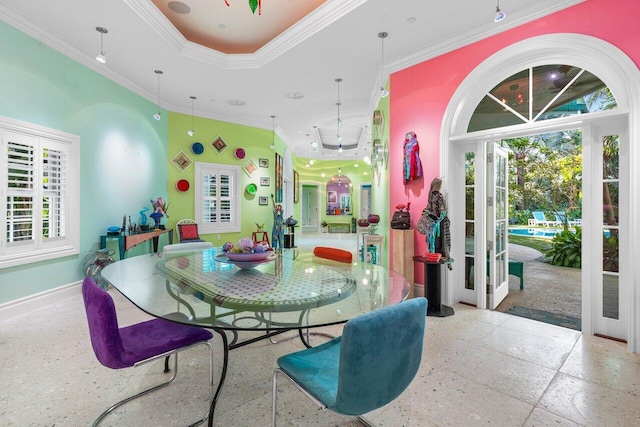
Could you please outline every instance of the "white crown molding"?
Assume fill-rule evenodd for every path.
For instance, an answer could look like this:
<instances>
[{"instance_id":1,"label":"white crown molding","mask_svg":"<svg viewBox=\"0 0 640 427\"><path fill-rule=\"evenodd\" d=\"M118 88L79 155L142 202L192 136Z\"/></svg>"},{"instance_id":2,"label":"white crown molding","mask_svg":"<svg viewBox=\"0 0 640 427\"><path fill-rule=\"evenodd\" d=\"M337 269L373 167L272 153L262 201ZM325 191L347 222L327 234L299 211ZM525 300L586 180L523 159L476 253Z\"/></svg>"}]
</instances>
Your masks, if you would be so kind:
<instances>
[{"instance_id":1,"label":"white crown molding","mask_svg":"<svg viewBox=\"0 0 640 427\"><path fill-rule=\"evenodd\" d=\"M150 101L157 104L156 94L150 92L143 89L118 73L107 67L103 64L98 63L93 57L90 57L71 46L63 40L44 30L30 20L14 10L4 5L0 5L0 19L11 26L28 35L75 61L81 64L121 86ZM170 106L160 103L162 108L169 110Z\"/></svg>"},{"instance_id":2,"label":"white crown molding","mask_svg":"<svg viewBox=\"0 0 640 427\"><path fill-rule=\"evenodd\" d=\"M390 73L399 71L444 54L474 43L559 11L581 3L588 0L559 0L545 7L541 7L538 3L533 3L528 9L524 9L516 14L509 14L505 20L500 23L496 23L491 21L479 28L474 28L460 34L456 37L442 40L423 49L418 50L413 53L397 59L390 61L386 64L385 68Z\"/></svg>"},{"instance_id":3,"label":"white crown molding","mask_svg":"<svg viewBox=\"0 0 640 427\"><path fill-rule=\"evenodd\" d=\"M261 68L342 17L367 1L368 0L330 0L318 8L272 40L256 52L252 54L225 54L187 40L155 6L152 2L145 0L123 0L147 25L155 31L181 54L186 57L226 69L256 69Z\"/></svg>"}]
</instances>

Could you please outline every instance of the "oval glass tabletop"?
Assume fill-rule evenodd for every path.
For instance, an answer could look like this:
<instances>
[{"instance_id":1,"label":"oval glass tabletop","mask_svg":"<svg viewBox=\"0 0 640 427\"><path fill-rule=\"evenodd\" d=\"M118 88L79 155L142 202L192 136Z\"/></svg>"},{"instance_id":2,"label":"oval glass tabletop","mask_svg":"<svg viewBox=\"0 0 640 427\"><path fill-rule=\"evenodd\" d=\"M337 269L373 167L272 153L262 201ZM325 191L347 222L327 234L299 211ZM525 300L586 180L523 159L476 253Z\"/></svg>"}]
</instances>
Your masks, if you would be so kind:
<instances>
[{"instance_id":1,"label":"oval glass tabletop","mask_svg":"<svg viewBox=\"0 0 640 427\"><path fill-rule=\"evenodd\" d=\"M215 257L222 253L218 247L207 251L176 254L166 257L153 254L124 259L102 269L103 278L137 306L153 316L170 319L177 310L189 315L189 322L200 326L234 330L271 330L328 325L345 322L354 316L403 301L409 293L409 283L403 276L381 266L358 262L347 264L325 260L294 249L278 250L269 262L257 263L252 269L244 269Z\"/></svg>"}]
</instances>

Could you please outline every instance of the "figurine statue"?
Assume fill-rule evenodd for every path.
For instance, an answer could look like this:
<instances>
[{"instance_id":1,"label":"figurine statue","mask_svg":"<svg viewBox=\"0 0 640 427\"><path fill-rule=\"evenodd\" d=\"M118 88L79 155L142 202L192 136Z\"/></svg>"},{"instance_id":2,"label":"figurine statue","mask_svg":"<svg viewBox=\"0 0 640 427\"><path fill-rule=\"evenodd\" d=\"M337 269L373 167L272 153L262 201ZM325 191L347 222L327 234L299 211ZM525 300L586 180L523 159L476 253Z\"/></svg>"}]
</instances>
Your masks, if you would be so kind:
<instances>
[{"instance_id":1,"label":"figurine statue","mask_svg":"<svg viewBox=\"0 0 640 427\"><path fill-rule=\"evenodd\" d=\"M272 239L271 244L274 249L278 248L283 249L284 233L284 215L282 207L280 204L276 205L275 202L274 195L271 193L271 197L274 208L273 211L274 221L272 231Z\"/></svg>"}]
</instances>

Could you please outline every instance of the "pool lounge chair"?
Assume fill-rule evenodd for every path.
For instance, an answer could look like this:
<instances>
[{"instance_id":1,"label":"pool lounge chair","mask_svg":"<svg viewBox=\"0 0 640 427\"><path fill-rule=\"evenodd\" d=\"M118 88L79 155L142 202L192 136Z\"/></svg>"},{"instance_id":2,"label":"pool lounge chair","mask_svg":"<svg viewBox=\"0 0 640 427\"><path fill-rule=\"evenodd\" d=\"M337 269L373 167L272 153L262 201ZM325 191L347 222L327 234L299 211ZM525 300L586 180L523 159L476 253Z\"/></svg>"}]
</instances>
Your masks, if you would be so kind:
<instances>
[{"instance_id":1,"label":"pool lounge chair","mask_svg":"<svg viewBox=\"0 0 640 427\"><path fill-rule=\"evenodd\" d=\"M561 221L551 220L547 220L543 211L532 211L533 219L529 219L528 224L530 226L557 226L561 224Z\"/></svg>"},{"instance_id":2,"label":"pool lounge chair","mask_svg":"<svg viewBox=\"0 0 640 427\"><path fill-rule=\"evenodd\" d=\"M555 213L556 221L562 226L565 222L565 212L563 211L559 211L556 215ZM569 220L567 221L569 226L581 226L581 219L577 219L573 220Z\"/></svg>"}]
</instances>

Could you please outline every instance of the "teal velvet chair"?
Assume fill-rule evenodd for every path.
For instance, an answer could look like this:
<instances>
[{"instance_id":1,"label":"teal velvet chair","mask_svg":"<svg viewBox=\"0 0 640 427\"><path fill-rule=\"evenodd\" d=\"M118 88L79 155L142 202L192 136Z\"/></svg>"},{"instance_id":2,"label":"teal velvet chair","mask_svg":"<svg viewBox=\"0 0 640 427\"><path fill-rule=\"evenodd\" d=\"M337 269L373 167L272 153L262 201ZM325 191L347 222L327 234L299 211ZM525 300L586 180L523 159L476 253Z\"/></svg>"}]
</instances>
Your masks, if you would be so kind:
<instances>
[{"instance_id":1,"label":"teal velvet chair","mask_svg":"<svg viewBox=\"0 0 640 427\"><path fill-rule=\"evenodd\" d=\"M345 415L359 416L388 404L401 394L412 381L420 366L423 346L427 307L427 299L416 298L354 317L345 324L342 336L316 347L279 357L273 378L272 426L276 427L277 391L277 377L282 374L320 407Z\"/></svg>"}]
</instances>

